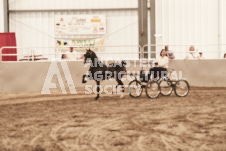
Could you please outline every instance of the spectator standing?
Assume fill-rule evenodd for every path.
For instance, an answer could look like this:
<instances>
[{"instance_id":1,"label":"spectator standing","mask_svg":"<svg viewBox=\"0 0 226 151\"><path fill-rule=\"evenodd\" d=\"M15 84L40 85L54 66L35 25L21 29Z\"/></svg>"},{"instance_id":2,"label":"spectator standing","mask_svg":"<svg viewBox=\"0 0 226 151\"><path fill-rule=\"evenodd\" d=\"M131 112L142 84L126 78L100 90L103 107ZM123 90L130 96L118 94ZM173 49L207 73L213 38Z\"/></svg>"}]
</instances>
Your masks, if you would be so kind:
<instances>
[{"instance_id":1,"label":"spectator standing","mask_svg":"<svg viewBox=\"0 0 226 151\"><path fill-rule=\"evenodd\" d=\"M171 50L167 49L170 47L167 45L165 46L166 56L170 59L174 59L175 58L174 54Z\"/></svg>"},{"instance_id":2,"label":"spectator standing","mask_svg":"<svg viewBox=\"0 0 226 151\"><path fill-rule=\"evenodd\" d=\"M74 61L81 58L77 52L73 50L73 47L70 47L70 51L71 52L67 53L67 60L72 61Z\"/></svg>"},{"instance_id":3,"label":"spectator standing","mask_svg":"<svg viewBox=\"0 0 226 151\"><path fill-rule=\"evenodd\" d=\"M195 48L192 44L189 49L189 52L187 54L185 59L199 59L199 55L200 56L197 50L195 50Z\"/></svg>"}]
</instances>

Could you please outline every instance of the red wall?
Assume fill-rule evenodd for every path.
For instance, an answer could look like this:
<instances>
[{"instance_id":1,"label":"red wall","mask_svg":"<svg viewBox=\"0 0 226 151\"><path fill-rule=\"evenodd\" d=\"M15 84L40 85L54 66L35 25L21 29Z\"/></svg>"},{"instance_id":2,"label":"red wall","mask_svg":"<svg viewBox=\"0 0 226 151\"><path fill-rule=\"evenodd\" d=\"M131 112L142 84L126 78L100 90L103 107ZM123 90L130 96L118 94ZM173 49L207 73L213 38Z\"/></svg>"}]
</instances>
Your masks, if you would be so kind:
<instances>
[{"instance_id":1,"label":"red wall","mask_svg":"<svg viewBox=\"0 0 226 151\"><path fill-rule=\"evenodd\" d=\"M0 33L0 48L5 46L9 46L14 47L16 46L16 40L15 33ZM2 61L17 61L17 56L2 56ZM3 49L2 52L2 54L17 54L17 49Z\"/></svg>"}]
</instances>

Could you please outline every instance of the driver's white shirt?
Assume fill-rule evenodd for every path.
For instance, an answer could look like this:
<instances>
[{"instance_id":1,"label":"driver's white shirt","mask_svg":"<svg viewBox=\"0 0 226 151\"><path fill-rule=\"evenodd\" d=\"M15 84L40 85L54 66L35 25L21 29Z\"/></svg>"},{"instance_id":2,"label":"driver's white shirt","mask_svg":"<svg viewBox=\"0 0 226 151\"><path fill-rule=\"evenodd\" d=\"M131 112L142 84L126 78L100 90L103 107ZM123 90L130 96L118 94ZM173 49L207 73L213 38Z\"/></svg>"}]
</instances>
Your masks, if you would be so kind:
<instances>
[{"instance_id":1,"label":"driver's white shirt","mask_svg":"<svg viewBox=\"0 0 226 151\"><path fill-rule=\"evenodd\" d=\"M168 66L169 60L167 56L162 57L161 55L160 57L156 59L156 62L158 62L158 65L159 67L168 68Z\"/></svg>"}]
</instances>

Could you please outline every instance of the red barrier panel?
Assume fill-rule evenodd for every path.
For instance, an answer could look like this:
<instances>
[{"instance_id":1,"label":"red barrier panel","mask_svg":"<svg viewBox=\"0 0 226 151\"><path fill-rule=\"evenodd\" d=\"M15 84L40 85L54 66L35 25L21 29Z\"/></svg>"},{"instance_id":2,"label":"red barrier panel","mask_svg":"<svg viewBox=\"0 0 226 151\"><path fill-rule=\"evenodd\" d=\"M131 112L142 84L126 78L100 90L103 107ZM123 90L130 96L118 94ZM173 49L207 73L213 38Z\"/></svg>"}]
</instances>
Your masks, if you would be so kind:
<instances>
[{"instance_id":1,"label":"red barrier panel","mask_svg":"<svg viewBox=\"0 0 226 151\"><path fill-rule=\"evenodd\" d=\"M16 47L16 40L15 33L11 33L7 32L8 33L0 33L0 48L3 47L7 46ZM17 56L2 56L2 61L17 61ZM17 54L17 49L3 49L2 52L2 54Z\"/></svg>"}]
</instances>

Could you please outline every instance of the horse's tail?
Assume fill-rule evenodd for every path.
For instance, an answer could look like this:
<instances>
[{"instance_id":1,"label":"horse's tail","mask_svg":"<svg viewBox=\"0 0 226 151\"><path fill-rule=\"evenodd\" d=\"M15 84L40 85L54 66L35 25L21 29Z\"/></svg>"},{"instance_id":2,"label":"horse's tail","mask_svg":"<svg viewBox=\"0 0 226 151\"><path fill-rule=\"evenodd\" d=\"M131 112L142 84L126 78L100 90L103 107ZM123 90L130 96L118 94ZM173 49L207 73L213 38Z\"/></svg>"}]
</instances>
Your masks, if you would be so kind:
<instances>
[{"instance_id":1,"label":"horse's tail","mask_svg":"<svg viewBox=\"0 0 226 151\"><path fill-rule=\"evenodd\" d=\"M124 67L125 67L127 63L126 62L124 59L121 63L121 66Z\"/></svg>"}]
</instances>

